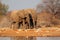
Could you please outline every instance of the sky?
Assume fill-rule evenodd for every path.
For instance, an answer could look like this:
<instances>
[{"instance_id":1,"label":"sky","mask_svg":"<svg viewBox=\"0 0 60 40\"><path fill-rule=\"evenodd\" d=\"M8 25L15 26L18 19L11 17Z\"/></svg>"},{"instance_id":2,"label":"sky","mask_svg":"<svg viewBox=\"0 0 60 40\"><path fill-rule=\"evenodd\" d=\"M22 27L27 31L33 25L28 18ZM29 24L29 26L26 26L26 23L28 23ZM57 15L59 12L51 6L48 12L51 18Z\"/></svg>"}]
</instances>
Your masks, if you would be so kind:
<instances>
[{"instance_id":1,"label":"sky","mask_svg":"<svg viewBox=\"0 0 60 40\"><path fill-rule=\"evenodd\" d=\"M12 10L18 10L31 8L36 8L37 4L42 2L42 0L2 0L2 2L9 6L9 11Z\"/></svg>"}]
</instances>

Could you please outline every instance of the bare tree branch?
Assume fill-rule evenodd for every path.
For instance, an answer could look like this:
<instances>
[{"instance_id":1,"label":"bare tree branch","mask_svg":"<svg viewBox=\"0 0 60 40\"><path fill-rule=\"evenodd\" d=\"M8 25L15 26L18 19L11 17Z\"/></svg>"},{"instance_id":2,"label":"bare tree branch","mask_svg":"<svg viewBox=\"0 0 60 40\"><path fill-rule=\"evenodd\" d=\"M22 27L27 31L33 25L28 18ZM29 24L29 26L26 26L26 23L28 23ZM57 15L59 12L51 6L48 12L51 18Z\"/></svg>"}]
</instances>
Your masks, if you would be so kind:
<instances>
[{"instance_id":1,"label":"bare tree branch","mask_svg":"<svg viewBox=\"0 0 60 40\"><path fill-rule=\"evenodd\" d=\"M57 15L55 14L60 13L60 0L43 0L43 4L40 6L41 5L37 5L40 7L37 8L41 10L40 8L44 8L42 9L45 10L49 12L49 13L53 13L53 15ZM43 6L43 5L44 5L45 6ZM40 10L38 10L38 11L39 11ZM41 6L42 6L42 7L41 7Z\"/></svg>"}]
</instances>

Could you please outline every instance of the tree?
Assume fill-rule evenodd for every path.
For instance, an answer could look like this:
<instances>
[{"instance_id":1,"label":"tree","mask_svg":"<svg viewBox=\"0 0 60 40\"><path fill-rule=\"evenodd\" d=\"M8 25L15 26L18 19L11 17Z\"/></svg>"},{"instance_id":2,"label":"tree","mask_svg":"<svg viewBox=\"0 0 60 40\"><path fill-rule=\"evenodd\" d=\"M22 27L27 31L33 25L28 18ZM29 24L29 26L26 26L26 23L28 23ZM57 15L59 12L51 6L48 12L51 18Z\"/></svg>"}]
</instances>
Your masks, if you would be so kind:
<instances>
[{"instance_id":1,"label":"tree","mask_svg":"<svg viewBox=\"0 0 60 40\"><path fill-rule=\"evenodd\" d=\"M44 3L46 6L47 7L45 7L47 11L54 14L55 15L58 13L60 13L60 0L45 0Z\"/></svg>"},{"instance_id":2,"label":"tree","mask_svg":"<svg viewBox=\"0 0 60 40\"><path fill-rule=\"evenodd\" d=\"M46 20L51 19L52 21L51 22L52 24L54 24L54 25L58 25L58 24L60 25L60 0L43 0L43 3L42 4L40 4L37 6L37 11L40 11L41 10L43 12L43 11L46 11L47 12L47 14L51 14L52 15L52 19L51 18L49 18ZM42 17L40 19L43 18L44 20L43 21L45 21L44 17ZM46 14L45 15L42 13L42 15L44 15L45 16ZM41 8L44 10L41 10ZM48 15L47 15L49 17ZM42 22L40 21L40 22ZM39 10L38 10L39 9ZM41 13L41 12L40 12ZM47 17L46 17L47 18ZM49 21L48 22L49 22Z\"/></svg>"},{"instance_id":3,"label":"tree","mask_svg":"<svg viewBox=\"0 0 60 40\"><path fill-rule=\"evenodd\" d=\"M5 15L5 13L6 13L8 9L8 5L6 5L1 2L0 3L0 15Z\"/></svg>"},{"instance_id":4,"label":"tree","mask_svg":"<svg viewBox=\"0 0 60 40\"><path fill-rule=\"evenodd\" d=\"M40 3L37 7L38 9L41 8L44 10L45 10L50 13L53 13L55 15L58 13L60 13L60 0L43 0L43 4L41 6Z\"/></svg>"}]
</instances>

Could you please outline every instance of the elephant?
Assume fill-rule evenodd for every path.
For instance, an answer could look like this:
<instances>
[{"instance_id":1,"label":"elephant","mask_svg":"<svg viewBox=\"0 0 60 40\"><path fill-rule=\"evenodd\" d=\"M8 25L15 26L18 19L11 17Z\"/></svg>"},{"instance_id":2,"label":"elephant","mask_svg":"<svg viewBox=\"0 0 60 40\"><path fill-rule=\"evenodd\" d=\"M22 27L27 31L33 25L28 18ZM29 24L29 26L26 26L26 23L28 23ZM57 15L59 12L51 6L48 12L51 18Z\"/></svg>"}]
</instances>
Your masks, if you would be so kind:
<instances>
[{"instance_id":1,"label":"elephant","mask_svg":"<svg viewBox=\"0 0 60 40\"><path fill-rule=\"evenodd\" d=\"M6 14L7 18L11 23L11 27L9 28L14 29L18 29L18 20L19 22L18 18L19 19L17 14L18 10L14 10L12 11L11 11Z\"/></svg>"}]
</instances>

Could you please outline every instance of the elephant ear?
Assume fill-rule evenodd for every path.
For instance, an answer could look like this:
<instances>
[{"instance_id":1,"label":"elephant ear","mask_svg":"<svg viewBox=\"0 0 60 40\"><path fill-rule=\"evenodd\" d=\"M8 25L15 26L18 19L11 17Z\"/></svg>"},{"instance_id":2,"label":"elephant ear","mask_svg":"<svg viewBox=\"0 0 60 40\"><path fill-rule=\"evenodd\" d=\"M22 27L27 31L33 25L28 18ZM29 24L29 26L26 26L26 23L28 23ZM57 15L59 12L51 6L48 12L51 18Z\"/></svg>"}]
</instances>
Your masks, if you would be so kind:
<instances>
[{"instance_id":1,"label":"elephant ear","mask_svg":"<svg viewBox=\"0 0 60 40\"><path fill-rule=\"evenodd\" d=\"M19 10L17 14L20 18L24 18L24 11L23 10Z\"/></svg>"},{"instance_id":2,"label":"elephant ear","mask_svg":"<svg viewBox=\"0 0 60 40\"><path fill-rule=\"evenodd\" d=\"M14 12L13 10L10 16L13 21L18 21L18 15L17 14L18 10L14 10Z\"/></svg>"}]
</instances>

